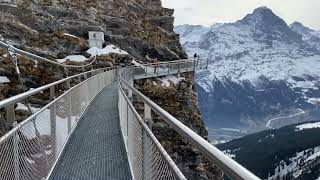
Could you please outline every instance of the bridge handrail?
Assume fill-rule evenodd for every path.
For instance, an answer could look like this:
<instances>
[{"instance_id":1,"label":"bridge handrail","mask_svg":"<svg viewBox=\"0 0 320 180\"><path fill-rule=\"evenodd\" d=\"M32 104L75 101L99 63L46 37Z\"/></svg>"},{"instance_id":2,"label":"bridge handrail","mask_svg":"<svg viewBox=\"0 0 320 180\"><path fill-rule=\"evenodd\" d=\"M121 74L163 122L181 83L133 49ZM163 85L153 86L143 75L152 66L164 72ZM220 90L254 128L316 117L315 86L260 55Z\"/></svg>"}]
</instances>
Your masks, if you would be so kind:
<instances>
[{"instance_id":1,"label":"bridge handrail","mask_svg":"<svg viewBox=\"0 0 320 180\"><path fill-rule=\"evenodd\" d=\"M57 85L64 83L71 80L71 79L78 78L82 76L83 76L94 73L99 71L108 70L114 69L114 67L108 67L110 68L105 68L97 69L89 71L75 75L65 78L61 80L56 81L52 83L45 85L35 89L27 91L27 92L19 94L15 96L0 101L0 109L16 103L21 101L29 97L39 93L42 91L46 90Z\"/></svg>"},{"instance_id":2,"label":"bridge handrail","mask_svg":"<svg viewBox=\"0 0 320 180\"><path fill-rule=\"evenodd\" d=\"M136 119L137 123L139 123L144 132L145 132L152 142L157 149L159 153L162 157L164 161L166 161L168 168L170 168L174 175L176 179L182 180L186 180L185 176L183 174L171 158L166 151L162 146L158 140L154 135L147 125L136 110L128 97L120 85L119 90L119 101L123 100L120 98L123 97L125 98L126 106L132 111L133 115ZM128 145L126 142L126 149ZM126 133L128 133L128 129L127 131ZM133 176L135 175L133 172ZM123 132L124 135L125 132Z\"/></svg>"},{"instance_id":3,"label":"bridge handrail","mask_svg":"<svg viewBox=\"0 0 320 180\"><path fill-rule=\"evenodd\" d=\"M227 174L230 178L238 180L259 180L259 178L248 170L232 159L226 155L221 151L207 141L189 128L174 117L136 89L124 79L120 75L120 81L136 95L145 103L156 113L163 118L163 120L169 124L176 131L183 137L189 141L192 144L211 161L215 163L223 172Z\"/></svg>"},{"instance_id":4,"label":"bridge handrail","mask_svg":"<svg viewBox=\"0 0 320 180\"><path fill-rule=\"evenodd\" d=\"M68 65L61 63L56 62L52 60L45 58L39 56L31 53L29 52L24 51L13 46L8 44L1 41L0 42L0 47L4 48L6 49L11 48L17 53L21 55L23 55L38 61L48 62L49 63L66 68L82 68L90 66L96 61L96 57L94 57L94 58L90 63L82 65ZM90 60L90 57L89 59L86 60Z\"/></svg>"},{"instance_id":5,"label":"bridge handrail","mask_svg":"<svg viewBox=\"0 0 320 180\"><path fill-rule=\"evenodd\" d=\"M6 134L0 138L0 179L43 179L49 176L59 159L61 154L80 118L95 97L102 89L115 80L115 70L102 69L101 71L72 87L46 105L19 124L17 124ZM33 159L36 155L38 159Z\"/></svg>"}]
</instances>

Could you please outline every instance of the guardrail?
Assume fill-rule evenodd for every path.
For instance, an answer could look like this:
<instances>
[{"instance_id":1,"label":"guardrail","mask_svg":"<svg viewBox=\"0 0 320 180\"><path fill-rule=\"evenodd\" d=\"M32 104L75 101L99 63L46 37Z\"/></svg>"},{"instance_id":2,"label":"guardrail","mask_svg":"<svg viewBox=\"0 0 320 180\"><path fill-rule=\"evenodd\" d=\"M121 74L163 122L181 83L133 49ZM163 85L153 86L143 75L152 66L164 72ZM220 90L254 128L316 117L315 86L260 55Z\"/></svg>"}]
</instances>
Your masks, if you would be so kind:
<instances>
[{"instance_id":1,"label":"guardrail","mask_svg":"<svg viewBox=\"0 0 320 180\"><path fill-rule=\"evenodd\" d=\"M38 110L33 114L22 122L16 125L6 134L0 138L0 179L11 180L17 180L21 179L26 180L44 179L51 173L63 150L78 121L90 103L100 91L110 83L115 80L116 74L116 70L108 69L94 70L95 74L91 77L79 83L72 88L68 82L73 78L77 78L87 74L84 73L71 77L62 80L19 95L0 102L0 107L14 104L23 99L47 89L51 89L52 100L49 104ZM60 96L55 99L54 92L54 86L67 82L70 89L65 92Z\"/></svg>"},{"instance_id":2,"label":"guardrail","mask_svg":"<svg viewBox=\"0 0 320 180\"><path fill-rule=\"evenodd\" d=\"M145 106L145 111L149 111L147 117L147 118L151 118L151 109L155 113L162 117L164 121L170 125L171 127L196 148L212 162L216 164L226 175L232 179L239 180L259 180L259 178L235 161L226 155L203 138L197 134L163 109L148 98L136 89L122 77L120 77L120 83L128 89L135 95L144 102ZM127 76L131 73L126 72Z\"/></svg>"},{"instance_id":3,"label":"guardrail","mask_svg":"<svg viewBox=\"0 0 320 180\"><path fill-rule=\"evenodd\" d=\"M185 59L181 60L168 62L162 62L157 64L155 63L144 64L133 68L135 79L143 79L152 77L156 77L163 76L171 74L177 74L186 72L195 71L201 69L207 69L208 65L208 60L206 59Z\"/></svg>"},{"instance_id":4,"label":"guardrail","mask_svg":"<svg viewBox=\"0 0 320 180\"><path fill-rule=\"evenodd\" d=\"M126 93L124 89L123 90L120 82L119 85L119 99L118 103L119 111L120 122L122 133L124 138L125 146L127 150L128 157L132 175L136 180L151 179L186 180L185 177L171 158L156 138L149 128L145 122L140 116L134 107ZM132 73L119 73L130 82L132 77Z\"/></svg>"},{"instance_id":5,"label":"guardrail","mask_svg":"<svg viewBox=\"0 0 320 180\"><path fill-rule=\"evenodd\" d=\"M66 68L82 68L92 66L92 65L96 60L95 56L94 58L90 63L79 66L77 65L68 65L56 62L52 60L45 58L39 56L22 50L1 41L0 42L0 47L8 50L23 56L26 56L33 59L34 60L42 62L46 62L52 64Z\"/></svg>"}]
</instances>

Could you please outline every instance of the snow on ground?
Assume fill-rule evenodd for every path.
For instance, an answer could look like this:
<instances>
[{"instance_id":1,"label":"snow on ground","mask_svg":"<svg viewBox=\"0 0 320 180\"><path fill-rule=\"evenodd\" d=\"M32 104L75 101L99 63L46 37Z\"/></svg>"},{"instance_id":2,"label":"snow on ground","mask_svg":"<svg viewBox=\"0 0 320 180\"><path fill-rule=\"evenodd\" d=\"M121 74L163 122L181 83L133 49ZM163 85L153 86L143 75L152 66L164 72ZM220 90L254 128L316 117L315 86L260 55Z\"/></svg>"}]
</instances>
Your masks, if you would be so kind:
<instances>
[{"instance_id":1,"label":"snow on ground","mask_svg":"<svg viewBox=\"0 0 320 180\"><path fill-rule=\"evenodd\" d=\"M317 123L309 123L297 126L296 125L297 131L305 130L303 129L309 129L320 128L320 122L315 122Z\"/></svg>"},{"instance_id":2,"label":"snow on ground","mask_svg":"<svg viewBox=\"0 0 320 180\"><path fill-rule=\"evenodd\" d=\"M107 55L113 53L125 55L129 55L128 54L126 51L122 50L115 46L111 44L112 45L107 45L106 47L102 49L95 47L93 47L88 50L87 49L87 53L91 54L91 56L94 56L99 55L97 56L103 55Z\"/></svg>"},{"instance_id":3,"label":"snow on ground","mask_svg":"<svg viewBox=\"0 0 320 180\"><path fill-rule=\"evenodd\" d=\"M11 81L5 76L0 76L0 83L7 83Z\"/></svg>"},{"instance_id":4,"label":"snow on ground","mask_svg":"<svg viewBox=\"0 0 320 180\"><path fill-rule=\"evenodd\" d=\"M320 98L307 98L307 102L311 103L309 104L319 105L320 103Z\"/></svg>"},{"instance_id":5,"label":"snow on ground","mask_svg":"<svg viewBox=\"0 0 320 180\"><path fill-rule=\"evenodd\" d=\"M158 79L161 81L161 85L164 86L168 87L172 84L170 82L174 83L175 84L179 84L182 80L186 79L182 77L178 77L171 75L167 75L169 76L166 76Z\"/></svg>"},{"instance_id":6,"label":"snow on ground","mask_svg":"<svg viewBox=\"0 0 320 180\"><path fill-rule=\"evenodd\" d=\"M17 108L16 106L15 110L23 110L28 111L28 107L25 105L21 103L17 103Z\"/></svg>"},{"instance_id":7,"label":"snow on ground","mask_svg":"<svg viewBox=\"0 0 320 180\"><path fill-rule=\"evenodd\" d=\"M56 60L60 63L63 63L67 61L68 60L75 62L83 62L88 59L84 56L82 55L70 55L62 59L58 59Z\"/></svg>"},{"instance_id":8,"label":"snow on ground","mask_svg":"<svg viewBox=\"0 0 320 180\"><path fill-rule=\"evenodd\" d=\"M307 149L297 153L296 154L294 157L290 158L289 159L289 164L286 163L286 161L281 161L275 169L275 174L268 178L270 180L276 179L277 177L278 176L283 177L289 173L293 173L291 174L296 178L298 178L301 174L304 169L299 165L302 164L314 161L316 158L320 156L320 145L319 147L311 148L312 149Z\"/></svg>"},{"instance_id":9,"label":"snow on ground","mask_svg":"<svg viewBox=\"0 0 320 180\"><path fill-rule=\"evenodd\" d=\"M77 36L71 34L65 33L63 35L71 37L77 38Z\"/></svg>"}]
</instances>

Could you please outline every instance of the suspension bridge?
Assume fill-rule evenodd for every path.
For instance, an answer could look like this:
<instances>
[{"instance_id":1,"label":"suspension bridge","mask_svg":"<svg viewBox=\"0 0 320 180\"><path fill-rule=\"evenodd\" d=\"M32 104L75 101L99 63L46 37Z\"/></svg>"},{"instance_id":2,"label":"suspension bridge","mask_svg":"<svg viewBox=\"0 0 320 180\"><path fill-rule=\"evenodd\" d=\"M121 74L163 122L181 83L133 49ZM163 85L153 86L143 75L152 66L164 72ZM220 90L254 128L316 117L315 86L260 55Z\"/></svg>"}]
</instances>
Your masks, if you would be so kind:
<instances>
[{"instance_id":1,"label":"suspension bridge","mask_svg":"<svg viewBox=\"0 0 320 180\"><path fill-rule=\"evenodd\" d=\"M144 64L119 68L114 67L98 69L92 69L66 78L0 101L0 109L4 108L7 122L12 122L12 129L0 138L0 179L9 180L36 180L40 179L59 180L96 180L109 179L122 180L133 179L137 180L170 179L186 179L182 172L159 142L146 123L152 119L152 112L158 115L178 133L221 169L230 179L255 180L259 178L223 153L163 109L139 91L133 87L134 80L178 74L185 72L192 72L202 69L206 69L208 64L206 60L198 59L187 59L157 64ZM50 102L42 108L36 110L28 105L32 115L18 124L16 120L15 105L22 102L26 103L30 97L40 94L47 91L50 95ZM89 64L81 66L69 66L55 62L21 50L0 41L0 47L8 50L11 58L16 67L16 71L20 74L16 56L21 55L26 56L34 60L53 64L64 67L66 71L71 68L78 68L91 67L94 60ZM144 114L142 118L133 105L132 100L133 95L140 99L144 104ZM62 94L57 92L57 87L68 87Z\"/></svg>"}]
</instances>

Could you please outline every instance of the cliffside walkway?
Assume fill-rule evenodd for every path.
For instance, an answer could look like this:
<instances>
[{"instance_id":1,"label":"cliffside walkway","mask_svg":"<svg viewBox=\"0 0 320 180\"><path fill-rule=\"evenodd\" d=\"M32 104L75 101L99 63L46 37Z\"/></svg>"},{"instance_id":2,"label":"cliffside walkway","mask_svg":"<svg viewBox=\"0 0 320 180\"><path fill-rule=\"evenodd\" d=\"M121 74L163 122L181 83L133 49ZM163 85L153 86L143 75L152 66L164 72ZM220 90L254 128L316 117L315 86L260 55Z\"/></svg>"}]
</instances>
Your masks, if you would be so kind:
<instances>
[{"instance_id":1,"label":"cliffside walkway","mask_svg":"<svg viewBox=\"0 0 320 180\"><path fill-rule=\"evenodd\" d=\"M187 59L159 64L140 64L136 66L117 69L111 68L95 69L75 75L4 100L0 102L0 109L4 108L6 112L6 120L8 124L12 124L13 128L0 139L0 179L13 180L24 180L51 179L67 180L133 179L137 180L170 179L187 179L162 146L149 128L148 122L152 121L152 114L156 113L178 133L189 142L211 161L223 170L225 174L232 179L255 180L259 178L223 153L133 87L134 80L189 72L207 68L207 61L199 59ZM28 102L28 98L32 96L44 96L46 92L50 94L50 103L39 109L31 106ZM18 124L16 122L17 103L20 107L27 106L31 114L28 118ZM144 114L142 118L133 105L131 100L133 95L144 103ZM31 55L20 50L16 52L39 61L44 59L35 55ZM67 88L64 92L57 91L58 86ZM9 51L15 51L14 47L9 47ZM50 59L44 62L50 63ZM11 54L12 59L16 57Z\"/></svg>"},{"instance_id":2,"label":"cliffside walkway","mask_svg":"<svg viewBox=\"0 0 320 180\"><path fill-rule=\"evenodd\" d=\"M117 103L118 99L118 84L113 82L102 90L91 103L87 110L87 112L81 117L62 154L60 160L57 164L50 179L65 180L79 179L88 180L99 180L112 179L127 180L132 179L131 176L128 160L119 122L119 115Z\"/></svg>"}]
</instances>

